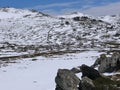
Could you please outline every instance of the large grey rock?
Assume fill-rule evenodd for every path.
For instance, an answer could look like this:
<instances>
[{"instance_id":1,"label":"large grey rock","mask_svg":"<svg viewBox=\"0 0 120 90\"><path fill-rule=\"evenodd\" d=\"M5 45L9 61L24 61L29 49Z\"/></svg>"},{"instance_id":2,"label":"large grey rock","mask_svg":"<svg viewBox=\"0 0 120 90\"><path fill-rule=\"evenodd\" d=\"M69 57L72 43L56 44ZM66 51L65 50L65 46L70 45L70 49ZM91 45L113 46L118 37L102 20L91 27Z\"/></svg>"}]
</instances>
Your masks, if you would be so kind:
<instances>
[{"instance_id":1,"label":"large grey rock","mask_svg":"<svg viewBox=\"0 0 120 90\"><path fill-rule=\"evenodd\" d=\"M98 71L101 73L107 72L111 72L116 71L120 69L120 53L116 52L117 53L112 53L114 54L110 56L112 57L106 57L106 55L104 54L101 55L100 58L98 58L94 64L91 66L94 67L98 66Z\"/></svg>"},{"instance_id":2,"label":"large grey rock","mask_svg":"<svg viewBox=\"0 0 120 90\"><path fill-rule=\"evenodd\" d=\"M75 74L75 73L70 70L66 69L59 69L57 75L55 79L56 85L56 89L54 90L80 90L78 89L80 81L80 80Z\"/></svg>"}]
</instances>

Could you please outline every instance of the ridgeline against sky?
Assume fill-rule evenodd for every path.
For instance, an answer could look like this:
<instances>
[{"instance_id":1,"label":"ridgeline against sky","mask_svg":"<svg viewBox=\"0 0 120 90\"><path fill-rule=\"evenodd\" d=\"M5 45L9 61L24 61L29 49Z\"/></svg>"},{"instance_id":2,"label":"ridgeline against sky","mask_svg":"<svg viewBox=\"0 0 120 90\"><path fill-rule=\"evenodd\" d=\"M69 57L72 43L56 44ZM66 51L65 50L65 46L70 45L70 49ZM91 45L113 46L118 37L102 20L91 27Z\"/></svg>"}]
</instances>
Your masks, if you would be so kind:
<instances>
[{"instance_id":1,"label":"ridgeline against sky","mask_svg":"<svg viewBox=\"0 0 120 90\"><path fill-rule=\"evenodd\" d=\"M120 7L120 0L74 0L76 1L70 0L0 0L0 7L8 7L6 6L17 8L23 8L34 9L50 14L62 14L74 12L78 11L81 12L92 15L102 15L115 14L119 14L120 12L119 5Z\"/></svg>"}]
</instances>

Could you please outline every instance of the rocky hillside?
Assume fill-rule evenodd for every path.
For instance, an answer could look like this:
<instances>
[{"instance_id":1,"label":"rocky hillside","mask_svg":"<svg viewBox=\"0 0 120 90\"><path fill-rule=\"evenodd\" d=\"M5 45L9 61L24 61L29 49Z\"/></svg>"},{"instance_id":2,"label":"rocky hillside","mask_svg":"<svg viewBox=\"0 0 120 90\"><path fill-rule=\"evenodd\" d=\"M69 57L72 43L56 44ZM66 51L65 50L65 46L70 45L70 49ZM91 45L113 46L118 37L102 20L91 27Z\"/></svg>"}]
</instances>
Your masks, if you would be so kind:
<instances>
[{"instance_id":1,"label":"rocky hillside","mask_svg":"<svg viewBox=\"0 0 120 90\"><path fill-rule=\"evenodd\" d=\"M109 48L119 48L120 44L120 17L119 15L115 16L108 16L96 18L86 15L79 13L75 13L67 15L57 16L52 16L33 10L29 10L10 8L0 8L0 49L2 50L7 48L7 50L22 51L26 51L33 50L38 52L45 51L54 51L73 50L90 49L92 48L96 50L96 49Z\"/></svg>"}]
</instances>

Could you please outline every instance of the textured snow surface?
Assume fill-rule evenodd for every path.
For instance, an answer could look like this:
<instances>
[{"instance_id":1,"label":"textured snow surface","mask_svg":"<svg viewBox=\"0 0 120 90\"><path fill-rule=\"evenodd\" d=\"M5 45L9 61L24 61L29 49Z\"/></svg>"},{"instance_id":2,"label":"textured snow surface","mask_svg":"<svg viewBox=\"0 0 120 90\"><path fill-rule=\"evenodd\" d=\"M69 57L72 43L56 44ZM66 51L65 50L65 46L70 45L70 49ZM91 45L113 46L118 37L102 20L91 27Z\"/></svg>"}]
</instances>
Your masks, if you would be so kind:
<instances>
[{"instance_id":1,"label":"textured snow surface","mask_svg":"<svg viewBox=\"0 0 120 90\"><path fill-rule=\"evenodd\" d=\"M37 59L37 61L32 61L32 59L31 58L27 59L20 60L13 64L8 64L8 66L0 68L0 80L1 90L54 90L55 88L55 77L59 68L64 69L70 69L74 67L80 66L81 64L92 65L96 59L101 53L99 53L95 51L86 51L86 52L70 54L60 55L58 55L50 57L38 57L33 59ZM77 75L80 77L81 75L82 74Z\"/></svg>"}]
</instances>

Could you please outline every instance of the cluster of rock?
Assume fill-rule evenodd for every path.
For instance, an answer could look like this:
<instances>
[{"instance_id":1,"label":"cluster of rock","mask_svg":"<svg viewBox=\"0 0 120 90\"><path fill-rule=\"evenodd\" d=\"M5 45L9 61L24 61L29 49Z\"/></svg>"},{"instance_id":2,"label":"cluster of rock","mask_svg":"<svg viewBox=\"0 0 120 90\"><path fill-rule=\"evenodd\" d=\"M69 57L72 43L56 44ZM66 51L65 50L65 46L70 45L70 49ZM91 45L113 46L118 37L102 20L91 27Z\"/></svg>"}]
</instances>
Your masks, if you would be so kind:
<instances>
[{"instance_id":1,"label":"cluster of rock","mask_svg":"<svg viewBox=\"0 0 120 90\"><path fill-rule=\"evenodd\" d=\"M81 65L79 71L83 72L82 73L82 78L80 81L79 77L77 77L75 72L77 72L75 71L79 69L74 70L76 69L67 70L69 69L59 69L57 75L55 79L56 85L56 89L54 90L120 90L120 81L116 81L112 80L109 78L101 75L98 71L91 67L85 65Z\"/></svg>"},{"instance_id":2,"label":"cluster of rock","mask_svg":"<svg viewBox=\"0 0 120 90\"><path fill-rule=\"evenodd\" d=\"M54 90L120 90L120 78L120 74L109 76L105 76L100 73L103 72L109 72L114 71L119 69L120 71L120 55L119 53L115 53L110 57L106 57L106 55L102 54L91 67L90 67L86 65L79 66L78 68L72 68L71 70L65 69L59 69L57 75L55 79L56 85L56 89ZM81 72L82 74L81 80L79 77L77 77L76 73L78 73ZM98 70L94 69L93 67L97 66L98 64L99 66ZM119 79L113 79L113 77L118 77Z\"/></svg>"},{"instance_id":3,"label":"cluster of rock","mask_svg":"<svg viewBox=\"0 0 120 90\"><path fill-rule=\"evenodd\" d=\"M115 52L109 57L108 57L104 54L101 55L100 58L98 58L94 64L91 66L94 68L98 66L98 70L100 73L109 72L118 71L120 68L120 53L119 52Z\"/></svg>"}]
</instances>

